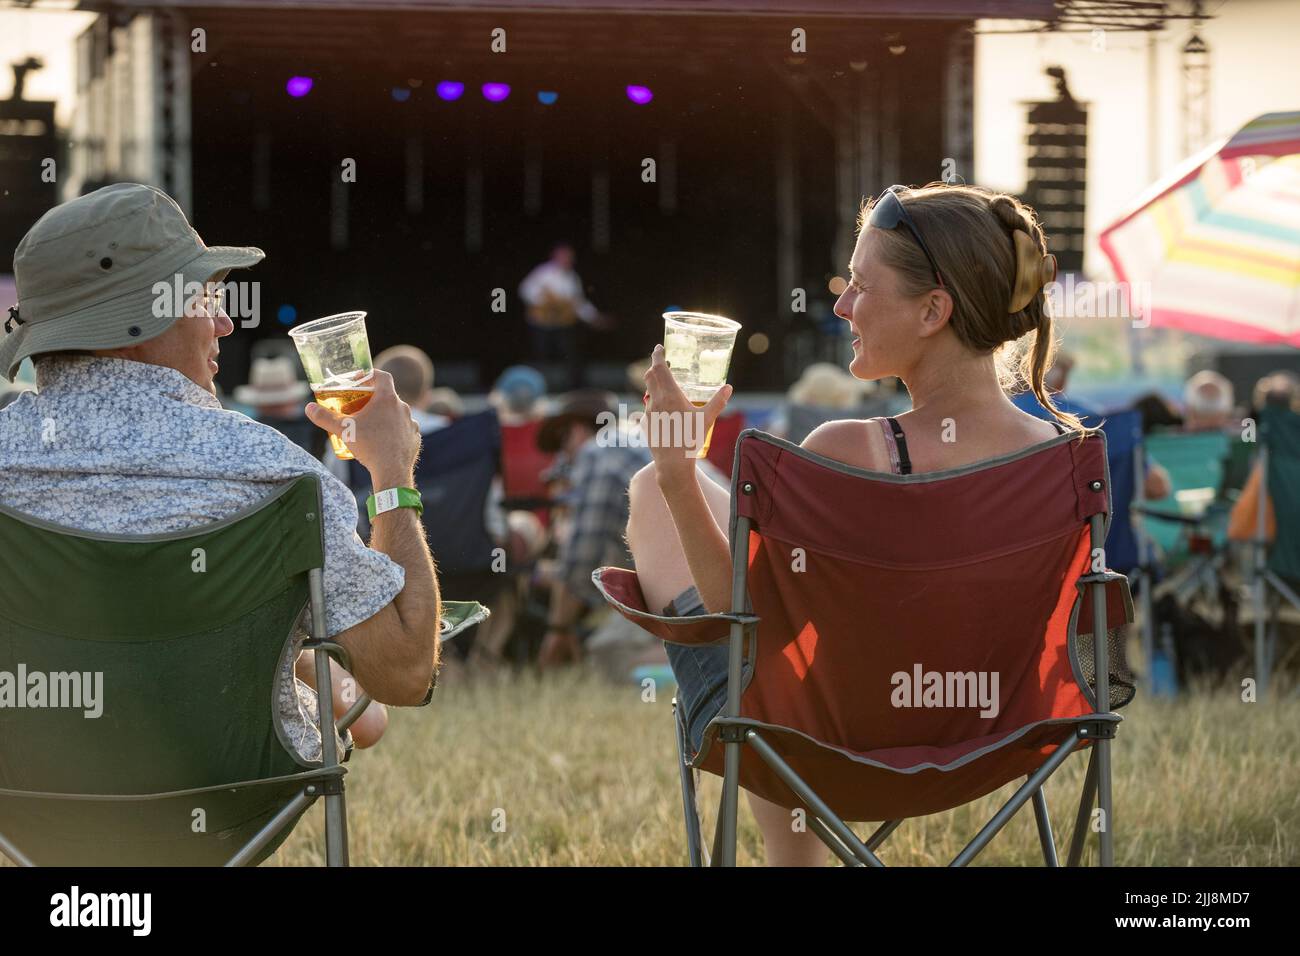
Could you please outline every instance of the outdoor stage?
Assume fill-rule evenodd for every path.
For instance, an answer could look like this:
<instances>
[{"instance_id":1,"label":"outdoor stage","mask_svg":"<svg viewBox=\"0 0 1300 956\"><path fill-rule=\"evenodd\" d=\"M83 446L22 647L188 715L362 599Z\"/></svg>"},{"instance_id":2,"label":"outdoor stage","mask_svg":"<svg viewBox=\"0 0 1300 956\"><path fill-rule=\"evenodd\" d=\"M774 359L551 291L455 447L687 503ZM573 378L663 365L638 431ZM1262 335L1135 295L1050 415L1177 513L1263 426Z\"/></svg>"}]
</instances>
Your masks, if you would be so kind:
<instances>
[{"instance_id":1,"label":"outdoor stage","mask_svg":"<svg viewBox=\"0 0 1300 956\"><path fill-rule=\"evenodd\" d=\"M576 4L495 4L488 10L440 3L178 3L172 13L113 31L151 52L174 107L158 116L158 183L178 197L208 241L257 245L268 253L255 275L263 284L261 327L224 346L223 385L240 382L247 361L236 352L305 318L356 308L368 310L375 348L406 340L431 352L443 383L472 392L529 352L516 286L558 239L573 241L592 302L619 321L615 331L588 336L596 385L623 387L622 365L647 353L662 331L659 314L670 305L724 313L744 323L732 374L739 388L781 388L810 360L835 357L827 281L848 262L859 200L893 182L921 183L972 170L972 15L1050 14L1051 3L742 3L707 0L696 3L602 3L598 12L575 12ZM205 51L191 52L193 29L204 30ZM506 312L491 310L496 289L505 290ZM342 182L342 166L355 160L355 182ZM144 3L113 4L118 19ZM122 58L122 43L91 43Z\"/></svg>"}]
</instances>

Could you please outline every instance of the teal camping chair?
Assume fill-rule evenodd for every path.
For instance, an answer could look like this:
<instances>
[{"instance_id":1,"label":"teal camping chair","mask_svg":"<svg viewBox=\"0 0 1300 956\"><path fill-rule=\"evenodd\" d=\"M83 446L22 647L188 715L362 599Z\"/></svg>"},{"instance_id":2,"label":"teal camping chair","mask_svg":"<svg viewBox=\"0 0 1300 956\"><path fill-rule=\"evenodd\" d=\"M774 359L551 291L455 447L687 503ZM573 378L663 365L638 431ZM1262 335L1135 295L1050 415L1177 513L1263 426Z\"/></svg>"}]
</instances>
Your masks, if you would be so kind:
<instances>
[{"instance_id":1,"label":"teal camping chair","mask_svg":"<svg viewBox=\"0 0 1300 956\"><path fill-rule=\"evenodd\" d=\"M1300 416L1284 407L1266 407L1261 414L1260 443L1260 465L1263 475L1256 518L1256 534L1252 544L1251 591L1253 598L1255 670L1261 696L1267 691L1273 669L1277 666L1277 651L1280 603L1284 600L1296 610L1300 610L1300 521ZM1265 538L1265 501L1272 501L1275 515L1276 538L1271 547Z\"/></svg>"},{"instance_id":2,"label":"teal camping chair","mask_svg":"<svg viewBox=\"0 0 1300 956\"><path fill-rule=\"evenodd\" d=\"M55 525L0 506L0 851L19 865L251 865L265 860L282 844L305 811L323 796L325 803L327 863L347 865L347 835L343 780L332 706L319 707L323 758L316 764L301 763L277 721L277 683L299 619L308 612L321 700L332 701L329 656L350 667L344 648L324 639L322 498L318 476L309 474L288 481L257 503L221 521L175 533L136 536L92 533ZM444 602L443 640L487 616L479 604ZM362 699L336 725L340 733L358 717L369 700Z\"/></svg>"}]
</instances>

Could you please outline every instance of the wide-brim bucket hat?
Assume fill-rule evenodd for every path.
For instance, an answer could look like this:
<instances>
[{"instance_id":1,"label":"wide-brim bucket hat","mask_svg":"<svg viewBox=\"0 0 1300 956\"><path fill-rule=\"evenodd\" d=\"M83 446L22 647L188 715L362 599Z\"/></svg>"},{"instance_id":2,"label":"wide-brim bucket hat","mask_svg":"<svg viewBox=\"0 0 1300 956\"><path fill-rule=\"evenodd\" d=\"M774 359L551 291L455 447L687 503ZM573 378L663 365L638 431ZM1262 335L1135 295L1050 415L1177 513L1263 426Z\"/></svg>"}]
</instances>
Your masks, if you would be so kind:
<instances>
[{"instance_id":1,"label":"wide-brim bucket hat","mask_svg":"<svg viewBox=\"0 0 1300 956\"><path fill-rule=\"evenodd\" d=\"M124 348L157 337L183 315L190 287L224 279L229 270L251 266L265 258L258 247L206 246L173 199L157 188L133 182L107 186L51 209L34 224L16 248L13 271L19 299L0 338L0 372L12 382L22 359L50 351Z\"/></svg>"}]
</instances>

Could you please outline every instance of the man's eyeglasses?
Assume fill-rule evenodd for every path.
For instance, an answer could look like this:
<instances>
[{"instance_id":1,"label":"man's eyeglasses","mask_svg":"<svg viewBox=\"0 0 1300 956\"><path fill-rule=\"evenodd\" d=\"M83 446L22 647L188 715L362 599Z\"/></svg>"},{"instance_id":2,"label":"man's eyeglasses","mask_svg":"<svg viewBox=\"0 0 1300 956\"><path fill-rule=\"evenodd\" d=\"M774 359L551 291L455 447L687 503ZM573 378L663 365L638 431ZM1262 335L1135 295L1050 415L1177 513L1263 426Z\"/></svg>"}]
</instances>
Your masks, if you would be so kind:
<instances>
[{"instance_id":1,"label":"man's eyeglasses","mask_svg":"<svg viewBox=\"0 0 1300 956\"><path fill-rule=\"evenodd\" d=\"M937 283L940 288L946 288L936 261L930 250L897 194L897 191L907 188L900 185L894 185L885 190L872 208L868 221L868 226L891 230L897 228L900 223L906 226L922 250L932 268Z\"/></svg>"},{"instance_id":2,"label":"man's eyeglasses","mask_svg":"<svg viewBox=\"0 0 1300 956\"><path fill-rule=\"evenodd\" d=\"M195 302L200 304L206 314L213 316L218 315L223 308L226 300L226 290L220 286L205 287L204 293L196 298Z\"/></svg>"}]
</instances>

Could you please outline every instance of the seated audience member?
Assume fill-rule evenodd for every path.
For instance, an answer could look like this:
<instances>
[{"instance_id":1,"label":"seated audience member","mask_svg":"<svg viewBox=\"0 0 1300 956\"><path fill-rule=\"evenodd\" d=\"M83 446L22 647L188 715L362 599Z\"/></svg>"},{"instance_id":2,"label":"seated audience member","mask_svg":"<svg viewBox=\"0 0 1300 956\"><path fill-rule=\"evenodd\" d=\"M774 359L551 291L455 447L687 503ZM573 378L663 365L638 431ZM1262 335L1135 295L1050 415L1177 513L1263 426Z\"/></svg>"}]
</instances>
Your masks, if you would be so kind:
<instances>
[{"instance_id":1,"label":"seated audience member","mask_svg":"<svg viewBox=\"0 0 1300 956\"><path fill-rule=\"evenodd\" d=\"M539 371L527 365L516 365L506 369L498 378L489 394L489 403L496 409L502 430L502 474L505 496L521 505L532 504L538 505L529 513L536 520L539 530L544 532L550 520L549 509L543 503L548 495L542 476L552 465L554 456L543 452L537 445L537 435L542 423L541 404L546 392L545 379Z\"/></svg>"},{"instance_id":2,"label":"seated audience member","mask_svg":"<svg viewBox=\"0 0 1300 956\"><path fill-rule=\"evenodd\" d=\"M214 394L220 340L234 331L217 285L231 269L253 266L264 254L252 247L206 247L171 197L152 187L125 182L108 186L48 210L19 243L14 257L19 306L0 342L0 371L11 380L24 357L34 356L38 388L0 412L0 500L17 510L67 527L118 534L158 534L194 529L225 518L263 499L276 485L311 472L322 481L327 635L350 652L356 683L378 702L411 706L425 701L438 663L438 587L415 511L401 507L378 517L370 548L357 537L353 495L314 458L273 428L223 409ZM377 374L375 398L357 416L353 450L369 471L376 490L410 485L418 443L408 407L395 396L390 375ZM275 718L301 760L321 759L310 654L300 656L295 682L292 653L281 675ZM387 720L382 705L373 705L351 731L358 746L377 741ZM194 283L202 292L159 313L153 286ZM353 698L340 670L334 682L336 714L344 714ZM338 433L338 419L318 409L312 421ZM52 441L40 441L44 422L58 423ZM300 625L293 636L297 647L308 636Z\"/></svg>"},{"instance_id":3,"label":"seated audience member","mask_svg":"<svg viewBox=\"0 0 1300 956\"><path fill-rule=\"evenodd\" d=\"M784 400L774 414L766 429L769 433L799 441L814 428L826 421L850 417L862 402L868 390L868 384L860 381L838 366L827 362L815 362L805 368L798 379L788 389Z\"/></svg>"},{"instance_id":4,"label":"seated audience member","mask_svg":"<svg viewBox=\"0 0 1300 956\"><path fill-rule=\"evenodd\" d=\"M427 407L429 413L439 415L449 419L461 418L465 413L463 400L453 388L443 386L432 389Z\"/></svg>"},{"instance_id":5,"label":"seated audience member","mask_svg":"<svg viewBox=\"0 0 1300 956\"><path fill-rule=\"evenodd\" d=\"M504 370L493 385L487 400L497 410L502 426L518 425L539 420L538 404L546 395L545 377L536 369L526 365L515 365Z\"/></svg>"},{"instance_id":6,"label":"seated audience member","mask_svg":"<svg viewBox=\"0 0 1300 956\"><path fill-rule=\"evenodd\" d=\"M912 396L913 409L895 419L841 420L822 424L801 443L805 449L857 468L901 475L929 473L967 466L1022 450L1082 428L1077 418L1056 408L1043 380L1052 360L1053 324L1043 286L1055 276L1055 260L1047 255L1044 233L1032 209L1011 196L975 186L933 184L920 189L887 191L860 210L860 231L850 265L852 279L834 307L853 332L851 374L864 381L897 375ZM628 540L648 607L675 616L731 610L732 566L727 532L730 510L729 491L701 478L695 460L672 447L653 447L654 462L632 478ZM724 645L688 646L666 645L693 749L698 750L705 728L725 701L728 648ZM792 831L789 810L749 795L771 864L818 865L826 861L827 850L812 831ZM1016 408L1000 386L998 351L1031 333L1035 338L1024 354L1022 374L1053 421L1045 422ZM692 407L665 364L662 346L656 346L647 378L650 412L687 413ZM728 384L704 408L706 422L717 418L733 392ZM961 441L943 441L948 418L957 424ZM937 539L933 548L941 553L946 543Z\"/></svg>"},{"instance_id":7,"label":"seated audience member","mask_svg":"<svg viewBox=\"0 0 1300 956\"><path fill-rule=\"evenodd\" d=\"M249 384L234 388L234 401L252 409L251 417L277 430L319 460L325 455L328 435L307 419L303 409L305 401L311 394L310 386L298 377L292 359L285 356L255 359L250 370Z\"/></svg>"},{"instance_id":8,"label":"seated audience member","mask_svg":"<svg viewBox=\"0 0 1300 956\"><path fill-rule=\"evenodd\" d=\"M1190 377L1185 384L1183 398L1185 407L1183 427L1186 432L1198 432L1222 430L1229 426L1234 409L1234 394L1231 382L1224 375L1212 370L1203 370Z\"/></svg>"},{"instance_id":9,"label":"seated audience member","mask_svg":"<svg viewBox=\"0 0 1300 956\"><path fill-rule=\"evenodd\" d=\"M388 372L392 377L399 397L411 407L413 417L419 426L423 435L447 424L447 417L430 412L430 406L434 397L435 368L432 361L426 352L418 347L406 344L399 344L383 350L374 358L374 366Z\"/></svg>"},{"instance_id":10,"label":"seated audience member","mask_svg":"<svg viewBox=\"0 0 1300 956\"><path fill-rule=\"evenodd\" d=\"M449 408L441 392L456 395L451 389L434 389L434 366L426 352L412 345L398 345L385 350L375 359L375 367L391 374L398 396L409 405L422 437L433 435L463 413L461 408ZM484 507L484 524L493 540L503 546L508 546L511 540L506 513L502 506L503 496L502 482L499 474L494 480Z\"/></svg>"},{"instance_id":11,"label":"seated audience member","mask_svg":"<svg viewBox=\"0 0 1300 956\"><path fill-rule=\"evenodd\" d=\"M1250 541L1255 539L1258 529L1258 511L1260 503L1262 473L1258 460L1251 467L1245 486L1230 512L1228 534L1230 541ZM1283 370L1266 375L1257 382L1252 398L1252 416L1258 423L1259 413L1267 406L1284 407L1300 414L1300 378L1291 372ZM1264 494L1264 540L1270 543L1276 538L1276 517L1271 495Z\"/></svg>"},{"instance_id":12,"label":"seated audience member","mask_svg":"<svg viewBox=\"0 0 1300 956\"><path fill-rule=\"evenodd\" d=\"M539 652L538 666L544 668L579 659L582 649L577 625L589 609L605 605L590 578L594 568L605 566L631 567L624 534L628 519L628 485L633 475L652 460L643 442L627 440L600 441L598 419L603 413L617 415L617 397L609 392L582 390L562 395L555 410L546 418L538 435L539 448L562 458L552 470L562 472L567 489L563 496L566 518L558 535L546 634Z\"/></svg>"},{"instance_id":13,"label":"seated audience member","mask_svg":"<svg viewBox=\"0 0 1300 956\"><path fill-rule=\"evenodd\" d=\"M1133 408L1141 413L1143 435L1150 435L1155 429L1181 428L1183 423L1182 417L1167 398L1155 391L1142 395L1134 401Z\"/></svg>"}]
</instances>

